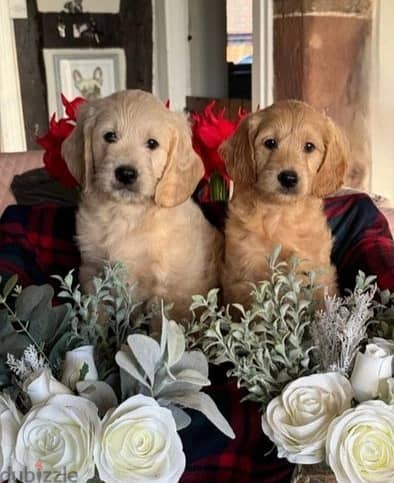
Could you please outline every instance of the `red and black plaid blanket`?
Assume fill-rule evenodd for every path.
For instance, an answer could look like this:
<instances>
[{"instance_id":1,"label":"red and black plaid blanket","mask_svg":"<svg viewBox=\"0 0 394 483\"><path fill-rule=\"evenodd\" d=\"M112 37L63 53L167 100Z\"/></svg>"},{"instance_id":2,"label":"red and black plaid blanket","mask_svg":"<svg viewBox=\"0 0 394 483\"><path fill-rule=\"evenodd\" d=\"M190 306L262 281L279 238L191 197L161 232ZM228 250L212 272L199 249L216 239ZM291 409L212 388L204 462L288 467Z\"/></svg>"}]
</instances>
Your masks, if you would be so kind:
<instances>
[{"instance_id":1,"label":"red and black plaid blanket","mask_svg":"<svg viewBox=\"0 0 394 483\"><path fill-rule=\"evenodd\" d=\"M181 432L187 460L187 469L181 481L185 483L209 482L226 483L289 482L293 467L284 460L277 459L271 443L262 434L258 405L249 402L239 403L242 395L233 383L227 381L222 368L214 368L210 378L213 382L210 392L223 413L227 417L237 436L233 441L222 435L199 413L192 412L192 425ZM4 280L16 272L22 285L52 283L51 274L65 275L71 268L77 268L80 260L78 251L74 242L75 226L75 209L51 204L31 206L11 206L5 212L0 222L0 273ZM352 288L358 270L377 275L379 287L394 290L394 244L386 220L367 195L361 194L352 194L327 199L325 203L326 214L335 237L335 243L332 258L338 269L340 289ZM210 207L209 214L219 226L222 221L223 207Z\"/></svg>"}]
</instances>

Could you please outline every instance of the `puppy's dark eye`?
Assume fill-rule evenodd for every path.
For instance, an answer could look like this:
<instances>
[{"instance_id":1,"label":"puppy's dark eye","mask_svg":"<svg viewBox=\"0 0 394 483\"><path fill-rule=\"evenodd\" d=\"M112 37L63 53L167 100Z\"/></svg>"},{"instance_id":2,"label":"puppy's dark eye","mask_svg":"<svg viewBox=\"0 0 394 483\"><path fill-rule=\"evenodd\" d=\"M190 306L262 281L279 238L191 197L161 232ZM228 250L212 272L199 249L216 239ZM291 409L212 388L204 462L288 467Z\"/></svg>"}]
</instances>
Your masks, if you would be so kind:
<instances>
[{"instance_id":1,"label":"puppy's dark eye","mask_svg":"<svg viewBox=\"0 0 394 483\"><path fill-rule=\"evenodd\" d=\"M159 145L158 141L152 138L150 138L149 140L148 138L147 144L146 142L148 148L151 150L155 150Z\"/></svg>"},{"instance_id":2,"label":"puppy's dark eye","mask_svg":"<svg viewBox=\"0 0 394 483\"><path fill-rule=\"evenodd\" d=\"M313 152L316 148L314 144L310 142L307 142L304 146L304 152L309 153Z\"/></svg>"},{"instance_id":3,"label":"puppy's dark eye","mask_svg":"<svg viewBox=\"0 0 394 483\"><path fill-rule=\"evenodd\" d=\"M114 143L118 140L117 135L115 131L108 131L110 132L106 132L103 136L104 140L109 143Z\"/></svg>"},{"instance_id":4,"label":"puppy's dark eye","mask_svg":"<svg viewBox=\"0 0 394 483\"><path fill-rule=\"evenodd\" d=\"M264 143L264 145L267 149L272 150L276 149L278 146L278 144L276 140L274 139L267 139Z\"/></svg>"}]
</instances>

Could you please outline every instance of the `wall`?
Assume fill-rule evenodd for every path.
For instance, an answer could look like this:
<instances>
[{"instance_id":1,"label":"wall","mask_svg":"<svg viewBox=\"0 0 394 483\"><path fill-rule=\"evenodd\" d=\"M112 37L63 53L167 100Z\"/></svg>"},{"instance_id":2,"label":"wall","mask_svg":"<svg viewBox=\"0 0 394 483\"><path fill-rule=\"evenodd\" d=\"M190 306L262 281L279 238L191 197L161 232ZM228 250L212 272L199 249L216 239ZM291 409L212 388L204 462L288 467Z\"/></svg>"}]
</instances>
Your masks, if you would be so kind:
<instances>
[{"instance_id":1,"label":"wall","mask_svg":"<svg viewBox=\"0 0 394 483\"><path fill-rule=\"evenodd\" d=\"M275 99L292 98L301 99L327 112L346 132L350 141L351 151L351 160L346 182L350 186L361 189L369 189L371 173L370 88L371 59L370 55L373 7L373 0L349 0L345 2L338 0L275 0L274 5L274 41Z\"/></svg>"},{"instance_id":2,"label":"wall","mask_svg":"<svg viewBox=\"0 0 394 483\"><path fill-rule=\"evenodd\" d=\"M99 46L91 39L75 39L71 37L63 38L59 37L57 29L58 13L42 13L37 11L37 5L35 0L26 0L28 12L28 19L16 19L14 22L25 126L28 149L37 149L35 135L46 131L49 116L46 99L46 90L45 71L42 54L42 48L50 48L121 47L125 49L126 59L126 88L140 88L151 91L152 85L152 5L151 0L121 0L119 14L92 13L97 24L97 28L101 34ZM69 13L66 17L66 22L73 23Z\"/></svg>"},{"instance_id":3,"label":"wall","mask_svg":"<svg viewBox=\"0 0 394 483\"><path fill-rule=\"evenodd\" d=\"M388 198L394 205L394 82L394 34L393 30L394 14L394 2L390 0L380 0L377 4L376 20L374 24L373 57L373 89L371 99L372 127L372 179L371 187L372 191Z\"/></svg>"}]
</instances>

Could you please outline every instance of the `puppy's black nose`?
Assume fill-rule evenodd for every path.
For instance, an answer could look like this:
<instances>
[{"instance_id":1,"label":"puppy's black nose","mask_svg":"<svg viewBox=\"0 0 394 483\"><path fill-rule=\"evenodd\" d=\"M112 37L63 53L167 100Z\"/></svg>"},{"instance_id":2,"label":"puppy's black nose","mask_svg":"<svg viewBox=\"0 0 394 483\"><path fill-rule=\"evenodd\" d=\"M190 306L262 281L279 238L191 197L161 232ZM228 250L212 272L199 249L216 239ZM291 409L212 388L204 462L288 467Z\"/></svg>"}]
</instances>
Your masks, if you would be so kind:
<instances>
[{"instance_id":1,"label":"puppy's black nose","mask_svg":"<svg viewBox=\"0 0 394 483\"><path fill-rule=\"evenodd\" d=\"M280 172L278 175L278 179L282 186L286 188L293 188L297 185L298 181L298 176L296 172L292 170L287 170Z\"/></svg>"},{"instance_id":2,"label":"puppy's black nose","mask_svg":"<svg viewBox=\"0 0 394 483\"><path fill-rule=\"evenodd\" d=\"M138 176L138 172L134 167L125 165L124 166L120 166L115 169L115 176L117 180L123 184L128 185L133 184L136 180Z\"/></svg>"}]
</instances>

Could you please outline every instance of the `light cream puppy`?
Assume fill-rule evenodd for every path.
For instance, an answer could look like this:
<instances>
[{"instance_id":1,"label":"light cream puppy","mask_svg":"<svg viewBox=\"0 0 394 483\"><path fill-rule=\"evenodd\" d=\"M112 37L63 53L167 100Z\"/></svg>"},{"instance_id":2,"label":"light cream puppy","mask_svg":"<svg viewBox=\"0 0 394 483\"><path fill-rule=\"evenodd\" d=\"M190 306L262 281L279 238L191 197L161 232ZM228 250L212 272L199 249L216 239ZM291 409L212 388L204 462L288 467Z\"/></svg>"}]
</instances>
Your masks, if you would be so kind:
<instances>
[{"instance_id":1,"label":"light cream puppy","mask_svg":"<svg viewBox=\"0 0 394 483\"><path fill-rule=\"evenodd\" d=\"M200 209L190 198L204 172L203 164L192 148L190 132L186 116L169 111L161 101L149 93L137 89L117 93L105 98L86 103L79 108L76 128L62 145L62 154L72 174L82 185L82 195L77 216L77 237L82 259L80 278L81 286L88 290L92 279L102 268L104 263L120 261L126 265L131 283L136 283L135 294L137 299L149 303L156 302L161 298L174 304L172 315L178 318L187 317L192 294L206 294L210 288L218 286L218 265L221 254L222 238L218 231L205 219Z\"/></svg>"},{"instance_id":2,"label":"light cream puppy","mask_svg":"<svg viewBox=\"0 0 394 483\"><path fill-rule=\"evenodd\" d=\"M229 211L225 231L225 259L222 280L225 302L250 303L251 282L256 283L266 279L269 274L267 257L272 254L274 247L280 244L282 248L280 258L288 261L293 254L302 260L299 271L323 270L317 282L327 287L330 293L336 292L336 272L330 261L332 238L323 209L322 198L337 190L343 182L348 156L347 143L340 131L329 118L303 102L295 101L281 101L265 109L249 115L243 119L234 135L220 147L229 175L234 181L234 196L229 205Z\"/></svg>"}]
</instances>

